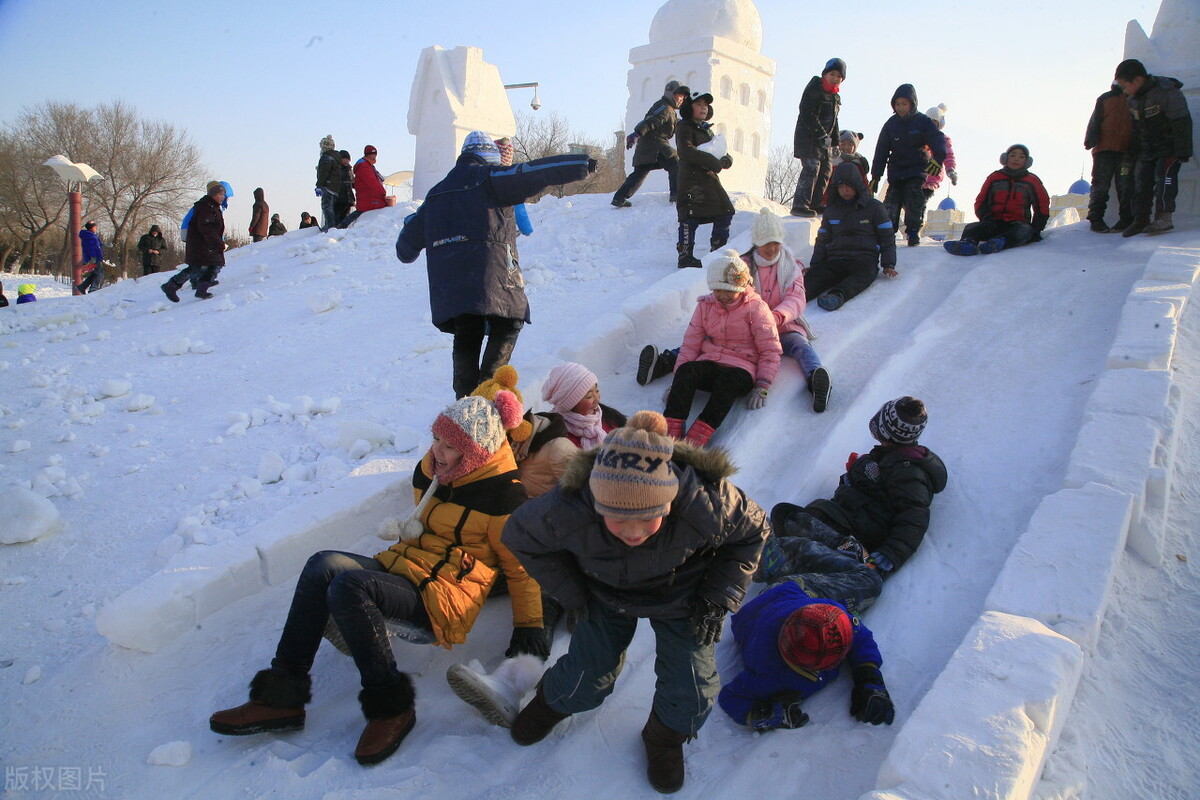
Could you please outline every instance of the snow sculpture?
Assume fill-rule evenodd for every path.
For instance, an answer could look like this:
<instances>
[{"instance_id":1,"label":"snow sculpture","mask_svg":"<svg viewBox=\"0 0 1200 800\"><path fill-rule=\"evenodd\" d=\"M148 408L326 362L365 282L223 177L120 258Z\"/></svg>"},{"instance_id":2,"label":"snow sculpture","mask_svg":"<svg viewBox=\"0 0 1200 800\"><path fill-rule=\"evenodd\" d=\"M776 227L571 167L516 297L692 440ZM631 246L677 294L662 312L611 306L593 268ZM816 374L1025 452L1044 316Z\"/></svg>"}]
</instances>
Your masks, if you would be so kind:
<instances>
[{"instance_id":1,"label":"snow sculpture","mask_svg":"<svg viewBox=\"0 0 1200 800\"><path fill-rule=\"evenodd\" d=\"M434 44L421 52L410 95L408 119L408 130L416 139L412 197L419 199L450 170L458 156L464 139L472 130L481 130L496 138L513 135L515 128L515 120L497 67L484 61L482 48L460 46L448 51Z\"/></svg>"},{"instance_id":2,"label":"snow sculpture","mask_svg":"<svg viewBox=\"0 0 1200 800\"><path fill-rule=\"evenodd\" d=\"M633 67L628 73L629 98L625 120L626 131L631 131L662 92L668 80L677 80L695 90L704 90L714 95L714 130L725 134L734 165L720 174L725 190L763 193L770 145L770 115L773 98L774 60L760 55L763 23L752 0L669 0L657 11L649 30L649 44L631 49L628 59ZM667 190L666 174L656 170L650 174L644 187L655 192ZM626 151L626 168L632 170L632 151Z\"/></svg>"},{"instance_id":3,"label":"snow sculpture","mask_svg":"<svg viewBox=\"0 0 1200 800\"><path fill-rule=\"evenodd\" d=\"M1176 78L1183 83L1183 90L1193 121L1193 153L1200 153L1200 110L1200 39L1200 4L1193 0L1163 0L1156 15L1152 34L1148 36L1137 20L1131 20L1126 27L1124 58L1135 58L1142 61L1151 75L1163 75ZM1194 214L1200 211L1200 180L1197 176L1196 158L1184 165L1179 175L1178 207L1181 212Z\"/></svg>"}]
</instances>

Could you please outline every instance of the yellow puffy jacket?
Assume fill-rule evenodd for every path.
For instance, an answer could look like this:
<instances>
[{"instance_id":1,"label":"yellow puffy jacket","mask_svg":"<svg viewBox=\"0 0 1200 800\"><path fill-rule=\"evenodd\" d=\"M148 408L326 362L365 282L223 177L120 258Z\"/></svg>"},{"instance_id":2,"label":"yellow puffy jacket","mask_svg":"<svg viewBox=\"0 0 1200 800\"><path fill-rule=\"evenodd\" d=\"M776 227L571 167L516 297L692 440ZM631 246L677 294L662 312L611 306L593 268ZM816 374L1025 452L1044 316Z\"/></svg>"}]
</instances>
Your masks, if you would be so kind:
<instances>
[{"instance_id":1,"label":"yellow puffy jacket","mask_svg":"<svg viewBox=\"0 0 1200 800\"><path fill-rule=\"evenodd\" d=\"M514 627L542 627L541 589L499 538L510 513L526 499L510 447L506 443L482 467L447 485L440 485L420 518L425 532L416 538L401 541L375 556L389 572L409 578L417 585L431 621L437 644L447 648L464 642L500 570L506 575L512 604ZM431 453L427 453L413 473L414 495L418 502L432 483Z\"/></svg>"}]
</instances>

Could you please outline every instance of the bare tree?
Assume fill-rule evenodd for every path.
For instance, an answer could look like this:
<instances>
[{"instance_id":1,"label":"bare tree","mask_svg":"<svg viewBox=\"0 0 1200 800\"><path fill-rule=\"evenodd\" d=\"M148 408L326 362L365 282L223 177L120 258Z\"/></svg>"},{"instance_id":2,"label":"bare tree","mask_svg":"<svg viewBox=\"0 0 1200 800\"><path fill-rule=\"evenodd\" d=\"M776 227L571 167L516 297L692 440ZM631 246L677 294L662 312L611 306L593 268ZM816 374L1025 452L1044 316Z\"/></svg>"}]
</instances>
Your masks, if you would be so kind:
<instances>
[{"instance_id":1,"label":"bare tree","mask_svg":"<svg viewBox=\"0 0 1200 800\"><path fill-rule=\"evenodd\" d=\"M572 131L566 120L556 113L545 114L519 113L516 118L517 128L514 138L514 162L522 162L571 152L586 153L598 161L597 171L581 181L552 187L544 193L560 197L588 193L613 191L623 178L618 167L614 184L614 171L611 152L593 137L580 131Z\"/></svg>"},{"instance_id":2,"label":"bare tree","mask_svg":"<svg viewBox=\"0 0 1200 800\"><path fill-rule=\"evenodd\" d=\"M791 148L780 145L770 147L765 185L765 193L768 198L776 202L786 205L790 205L795 192L801 169L801 162L793 157Z\"/></svg>"},{"instance_id":3,"label":"bare tree","mask_svg":"<svg viewBox=\"0 0 1200 800\"><path fill-rule=\"evenodd\" d=\"M67 210L68 202L64 184L52 171L41 166L47 156L41 155L32 143L21 136L6 131L0 133L0 225L4 229L3 258L0 264L6 264L14 251L18 253L16 260L16 271L20 271L23 264L33 265L37 260L39 241L58 224ZM54 244L61 244L64 240L62 236L51 237Z\"/></svg>"}]
</instances>

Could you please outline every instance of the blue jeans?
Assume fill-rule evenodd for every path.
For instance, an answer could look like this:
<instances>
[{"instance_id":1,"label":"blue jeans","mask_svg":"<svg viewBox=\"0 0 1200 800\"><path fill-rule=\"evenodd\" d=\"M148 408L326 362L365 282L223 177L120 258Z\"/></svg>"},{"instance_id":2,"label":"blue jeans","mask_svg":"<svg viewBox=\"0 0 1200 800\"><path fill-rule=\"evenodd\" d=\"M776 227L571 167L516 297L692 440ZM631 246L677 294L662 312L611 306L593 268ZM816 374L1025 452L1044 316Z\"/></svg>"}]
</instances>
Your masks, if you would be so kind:
<instances>
[{"instance_id":1,"label":"blue jeans","mask_svg":"<svg viewBox=\"0 0 1200 800\"><path fill-rule=\"evenodd\" d=\"M84 266L90 263L93 264L93 268L83 280L79 283L79 292L83 294L98 290L103 287L105 278L104 267L102 262L98 259L91 259L84 262Z\"/></svg>"},{"instance_id":2,"label":"blue jeans","mask_svg":"<svg viewBox=\"0 0 1200 800\"><path fill-rule=\"evenodd\" d=\"M289 674L300 675L309 673L330 615L334 619L358 667L363 688L391 686L400 680L385 623L390 618L416 626L430 627L430 622L420 595L413 583L404 577L390 573L375 558L338 551L321 551L310 557L300 575L272 666Z\"/></svg>"},{"instance_id":3,"label":"blue jeans","mask_svg":"<svg viewBox=\"0 0 1200 800\"><path fill-rule=\"evenodd\" d=\"M337 226L338 220L336 209L338 199L338 195L326 189L322 191L321 201L322 223L321 227L322 233Z\"/></svg>"},{"instance_id":4,"label":"blue jeans","mask_svg":"<svg viewBox=\"0 0 1200 800\"><path fill-rule=\"evenodd\" d=\"M636 631L639 619L622 615L593 598L588 605L586 618L578 623L572 635L568 653L560 658L542 677L542 693L551 708L563 714L573 714L597 708L612 691L625 662L625 653ZM650 620L656 641L654 711L665 725L675 731L695 736L706 720L720 688L720 680L717 674L713 645L699 646L693 637L688 619L655 619Z\"/></svg>"},{"instance_id":5,"label":"blue jeans","mask_svg":"<svg viewBox=\"0 0 1200 800\"><path fill-rule=\"evenodd\" d=\"M820 359L805 335L798 332L786 332L778 334L784 354L792 358L798 363L807 382L810 378L813 371L822 365Z\"/></svg>"}]
</instances>

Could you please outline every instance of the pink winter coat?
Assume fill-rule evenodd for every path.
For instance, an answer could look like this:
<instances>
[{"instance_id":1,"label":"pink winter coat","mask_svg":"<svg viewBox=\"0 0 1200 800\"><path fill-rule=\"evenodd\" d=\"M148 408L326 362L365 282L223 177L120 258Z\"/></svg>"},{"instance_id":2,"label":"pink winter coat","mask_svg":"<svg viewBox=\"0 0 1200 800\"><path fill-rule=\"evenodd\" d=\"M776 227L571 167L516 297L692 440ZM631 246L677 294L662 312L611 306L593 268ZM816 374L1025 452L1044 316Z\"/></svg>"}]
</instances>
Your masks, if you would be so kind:
<instances>
[{"instance_id":1,"label":"pink winter coat","mask_svg":"<svg viewBox=\"0 0 1200 800\"><path fill-rule=\"evenodd\" d=\"M922 188L926 190L932 190L936 191L942 183L943 177L948 169L956 169L956 160L951 139L947 134L945 137L946 157L942 165L942 169L936 174L928 177L925 181Z\"/></svg>"},{"instance_id":2,"label":"pink winter coat","mask_svg":"<svg viewBox=\"0 0 1200 800\"><path fill-rule=\"evenodd\" d=\"M806 293L803 275L804 264L793 256L785 247L781 253L780 260L773 265L762 267L754 267L752 251L741 256L755 277L755 289L771 310L780 334L791 332L801 333L807 336L808 332L800 321L806 307ZM783 289L780 284L779 266L784 263L785 258L790 260L796 265L790 285Z\"/></svg>"},{"instance_id":3,"label":"pink winter coat","mask_svg":"<svg viewBox=\"0 0 1200 800\"><path fill-rule=\"evenodd\" d=\"M756 386L769 389L777 373L782 351L775 322L767 303L752 289L748 289L729 307L722 306L710 293L700 298L683 338L683 343L676 361L676 369L691 361L712 361L725 366L743 369L754 377Z\"/></svg>"}]
</instances>

